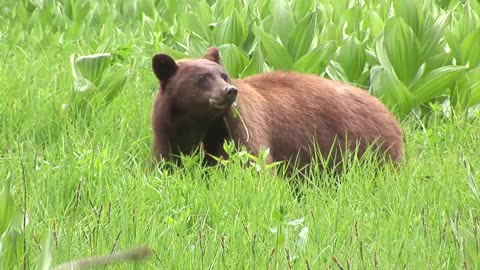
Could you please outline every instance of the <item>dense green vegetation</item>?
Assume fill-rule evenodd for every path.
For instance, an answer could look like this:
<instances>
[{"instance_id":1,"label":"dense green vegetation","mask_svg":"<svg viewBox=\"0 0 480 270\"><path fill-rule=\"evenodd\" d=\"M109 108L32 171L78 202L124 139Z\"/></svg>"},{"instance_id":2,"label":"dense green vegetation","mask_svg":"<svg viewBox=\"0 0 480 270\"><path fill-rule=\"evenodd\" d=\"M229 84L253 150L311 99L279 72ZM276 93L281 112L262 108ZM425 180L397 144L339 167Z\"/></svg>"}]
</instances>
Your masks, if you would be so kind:
<instances>
[{"instance_id":1,"label":"dense green vegetation","mask_svg":"<svg viewBox=\"0 0 480 270\"><path fill-rule=\"evenodd\" d=\"M389 0L360 1L336 0L187 1L173 0L107 1L4 0L0 7L0 177L0 269L44 269L72 259L146 245L154 249L154 256L135 264L119 264L117 268L156 269L259 269L287 269L364 268L371 269L478 268L480 260L480 195L477 176L480 165L480 125L478 105L480 98L480 7L479 1ZM216 167L205 169L200 165L198 156L184 157L185 166L174 170L153 167L150 161L150 111L157 84L150 67L152 54L166 52L177 58L202 56L210 46L219 46L225 66L234 78L274 69L293 70L317 74L359 85L381 98L402 121L406 136L407 161L397 172L389 168L379 171L373 165L355 163L339 178L318 171L306 176L302 200L295 199L287 179L273 176L244 152L235 152L230 161ZM258 166L243 166L251 161Z\"/></svg>"}]
</instances>

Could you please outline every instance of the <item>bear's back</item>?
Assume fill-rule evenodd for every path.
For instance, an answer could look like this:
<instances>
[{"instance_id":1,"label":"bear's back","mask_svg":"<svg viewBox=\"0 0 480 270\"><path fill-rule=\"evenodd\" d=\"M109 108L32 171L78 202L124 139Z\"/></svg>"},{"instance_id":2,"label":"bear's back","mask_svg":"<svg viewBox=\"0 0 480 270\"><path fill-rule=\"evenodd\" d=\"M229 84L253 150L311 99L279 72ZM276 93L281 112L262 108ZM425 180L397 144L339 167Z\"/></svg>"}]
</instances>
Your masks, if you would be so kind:
<instances>
[{"instance_id":1,"label":"bear's back","mask_svg":"<svg viewBox=\"0 0 480 270\"><path fill-rule=\"evenodd\" d=\"M268 130L261 129L256 133L267 134L272 155L275 160L291 159L292 153L299 153L300 163L308 163L311 156L311 151L312 146L309 142L314 138L322 153L328 153L334 144L338 143L340 147L335 149L337 156L347 148L351 150L357 146L360 156L376 139L380 142L379 147L388 152L391 159L396 162L400 162L403 157L403 145L402 132L396 120L382 103L366 91L347 84L322 78L317 76L296 73L273 72L255 75L233 83L239 85L239 93L237 99L240 108L248 107L252 112L243 112L247 119L256 117L254 107L249 107L250 102L255 104L256 108L262 108L262 118Z\"/></svg>"}]
</instances>

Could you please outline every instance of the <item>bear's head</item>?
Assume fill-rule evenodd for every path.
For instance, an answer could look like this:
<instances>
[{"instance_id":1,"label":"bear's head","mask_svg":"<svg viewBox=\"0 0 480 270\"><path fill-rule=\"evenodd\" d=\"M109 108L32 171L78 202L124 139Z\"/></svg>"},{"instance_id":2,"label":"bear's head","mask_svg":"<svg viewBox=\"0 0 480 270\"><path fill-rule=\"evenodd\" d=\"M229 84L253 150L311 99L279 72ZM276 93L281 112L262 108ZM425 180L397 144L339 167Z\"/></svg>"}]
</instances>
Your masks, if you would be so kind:
<instances>
[{"instance_id":1,"label":"bear's head","mask_svg":"<svg viewBox=\"0 0 480 270\"><path fill-rule=\"evenodd\" d=\"M235 100L237 95L237 88L231 84L229 76L221 63L219 51L215 48L210 48L202 59L188 59L180 60L175 62L171 57L165 54L158 54L153 57L152 62L153 71L160 82L160 95L168 97L169 104L176 113L185 114L191 119L204 120L213 120L228 111Z\"/></svg>"}]
</instances>

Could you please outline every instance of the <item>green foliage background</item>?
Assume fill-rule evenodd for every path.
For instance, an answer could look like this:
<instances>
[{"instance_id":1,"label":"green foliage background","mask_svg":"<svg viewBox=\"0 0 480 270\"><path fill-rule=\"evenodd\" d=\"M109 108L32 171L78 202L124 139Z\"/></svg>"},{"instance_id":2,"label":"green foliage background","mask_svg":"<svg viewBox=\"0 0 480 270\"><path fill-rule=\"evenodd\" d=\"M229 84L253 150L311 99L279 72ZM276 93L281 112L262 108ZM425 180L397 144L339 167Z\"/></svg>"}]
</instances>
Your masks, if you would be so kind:
<instances>
[{"instance_id":1,"label":"green foliage background","mask_svg":"<svg viewBox=\"0 0 480 270\"><path fill-rule=\"evenodd\" d=\"M478 1L390 0L323 0L195 1L179 0L99 1L3 0L0 6L0 178L5 179L0 197L0 268L15 269L36 267L43 269L70 259L146 244L155 248L155 257L145 262L117 267L185 269L222 268L305 268L318 269L350 266L354 268L440 268L479 267L480 198L476 170L479 166L480 36L480 5ZM258 166L243 167L249 161L243 152L234 154L230 163L206 170L198 165L198 156L185 158L186 166L172 172L164 168L152 169L150 162L150 110L157 83L150 70L151 56L162 51L177 58L202 56L210 46L219 46L225 67L234 78L276 69L306 72L352 83L369 90L387 104L403 122L407 139L407 162L399 172L377 171L372 167L355 165L336 185L334 176L317 172L308 177L303 201L296 201L286 180L273 177Z\"/></svg>"}]
</instances>

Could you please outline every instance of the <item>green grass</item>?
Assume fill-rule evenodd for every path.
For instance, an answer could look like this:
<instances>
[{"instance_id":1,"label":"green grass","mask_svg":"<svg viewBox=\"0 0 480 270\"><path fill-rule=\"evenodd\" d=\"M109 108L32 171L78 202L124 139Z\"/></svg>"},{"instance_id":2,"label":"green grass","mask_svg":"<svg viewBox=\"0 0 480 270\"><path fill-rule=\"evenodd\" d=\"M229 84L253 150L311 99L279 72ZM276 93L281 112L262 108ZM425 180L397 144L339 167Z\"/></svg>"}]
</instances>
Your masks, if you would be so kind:
<instances>
[{"instance_id":1,"label":"green grass","mask_svg":"<svg viewBox=\"0 0 480 270\"><path fill-rule=\"evenodd\" d=\"M151 1L139 1L135 10L127 4L99 4L95 12L94 1L75 2L76 8L66 8L74 1L64 1L59 12L52 8L54 1L6 1L0 14L0 47L0 183L10 181L15 207L27 213L29 222L24 232L20 222L10 224L11 230L1 236L0 268L13 269L33 268L41 258L47 258L50 251L53 266L75 258L101 254L142 245L152 247L155 255L137 264L120 264L112 269L320 269L336 268L355 269L426 269L478 268L480 260L480 195L477 176L480 165L480 123L471 99L458 102L460 110L452 110L457 100L465 96L455 94L468 88L474 97L478 90L478 64L473 51L467 56L455 55L455 49L441 60L426 57L426 70L446 69L454 77L463 76L452 86L445 76L424 75L419 78L436 79L428 83L419 79L407 84L413 75L401 68L406 59L385 63L381 50L374 47L385 25L372 24L370 36L363 39L358 29L350 29L352 38L343 39L338 33L327 33L328 27L339 26L326 23L327 15L337 24L355 12L366 14L373 9L383 21L390 15L377 0L359 10L333 6L333 1L320 1L328 12L318 14L314 38L319 46L304 46L298 33L298 45L280 35L281 43L268 37L279 31L275 25L289 22L268 17L271 12L282 12L278 7L266 8L268 1L251 4L247 10L262 15L258 18L241 9L229 20L248 17L244 30L215 30L210 41L195 40L185 20L225 19L241 1L228 1L235 4L217 5L201 17L172 16L179 13L171 0L153 10L149 6ZM372 75L372 91L377 87L386 93L393 93L385 102L397 101L409 95L394 91L401 89L421 97L421 104L406 102L399 113L413 109L420 120L410 114L402 123L406 136L406 163L397 171L387 169L379 171L372 166L353 164L336 185L334 177L318 172L306 178L312 185L304 186L302 200L295 199L288 180L273 176L267 171L257 172L254 166L244 168L241 154L234 155L228 165L204 169L198 163L198 157L187 157L185 167L170 171L165 168L153 169L150 159L150 111L157 84L150 67L150 58L154 53L171 49L170 53L199 56L206 45L219 45L234 44L222 48L222 55L238 76L284 66L333 77L338 76L355 83L368 84ZM93 98L73 99L74 83L69 56L74 53L85 55L110 51L114 55L102 78L129 70L129 76L107 105L92 102ZM451 8L454 19L441 36L441 46L478 31L478 3L471 1L472 9ZM302 11L299 1L293 1L290 15L296 24L283 26L293 31L304 16L313 16ZM341 52L361 60L364 50L366 65L342 73L337 66L351 66ZM449 5L443 0L443 6L423 0L424 6L433 6L425 21L435 21ZM291 61L265 54L265 43L291 54ZM412 30L420 36L421 23L410 17L410 27L390 21L388 27ZM0 195L0 229L7 209L14 208L11 201L3 205ZM313 56L321 56L317 63L322 70L311 69ZM211 29L188 23L197 26L200 37ZM44 3L46 8L40 11L32 3ZM399 52L390 51L383 47L388 58ZM96 92L108 88L98 82ZM430 43L419 37L419 47ZM42 242L51 238L50 248ZM470 117L466 117L465 108L470 108ZM256 43L257 34L265 38ZM473 59L466 65L465 57ZM112 22L120 25L117 31ZM47 16L56 12L58 17Z\"/></svg>"}]
</instances>

